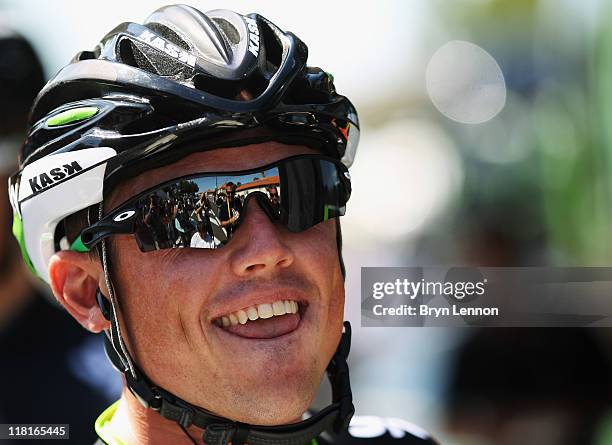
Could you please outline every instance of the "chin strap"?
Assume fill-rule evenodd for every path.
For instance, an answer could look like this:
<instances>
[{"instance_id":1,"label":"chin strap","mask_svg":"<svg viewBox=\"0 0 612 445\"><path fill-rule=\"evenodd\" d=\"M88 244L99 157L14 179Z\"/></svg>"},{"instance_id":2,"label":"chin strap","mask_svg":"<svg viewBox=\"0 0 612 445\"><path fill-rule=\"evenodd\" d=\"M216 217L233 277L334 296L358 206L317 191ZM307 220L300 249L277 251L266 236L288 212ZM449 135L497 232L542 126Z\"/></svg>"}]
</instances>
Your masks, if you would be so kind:
<instances>
[{"instance_id":1,"label":"chin strap","mask_svg":"<svg viewBox=\"0 0 612 445\"><path fill-rule=\"evenodd\" d=\"M354 412L347 360L350 349L351 329L349 321L345 321L343 334L338 347L327 368L327 374L332 387L332 404L309 418L298 423L278 426L259 426L234 421L213 414L186 402L152 383L138 367L134 366L135 376L125 366L108 336L105 336L105 350L110 360L117 369L125 375L128 388L142 405L155 411L165 418L176 422L185 429L192 425L204 429L203 440L208 445L241 445L245 443L252 445L303 445L327 430L332 430L336 435L347 429Z\"/></svg>"}]
</instances>

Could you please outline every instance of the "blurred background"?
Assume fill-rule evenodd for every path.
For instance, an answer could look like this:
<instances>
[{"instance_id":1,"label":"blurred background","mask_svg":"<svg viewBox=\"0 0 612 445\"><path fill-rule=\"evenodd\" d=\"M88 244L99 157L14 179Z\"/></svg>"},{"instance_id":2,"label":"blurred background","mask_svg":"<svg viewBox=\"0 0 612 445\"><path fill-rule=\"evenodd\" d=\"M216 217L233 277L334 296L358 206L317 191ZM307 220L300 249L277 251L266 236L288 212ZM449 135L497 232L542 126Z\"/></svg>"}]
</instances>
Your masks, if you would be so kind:
<instances>
[{"instance_id":1,"label":"blurred background","mask_svg":"<svg viewBox=\"0 0 612 445\"><path fill-rule=\"evenodd\" d=\"M611 266L612 260L610 221L612 214L612 107L612 3L601 0L475 0L467 1L403 0L368 3L311 1L305 2L189 1L202 11L223 7L244 13L257 12L300 37L309 46L309 63L333 73L338 91L352 99L360 114L362 138L352 173L353 192L343 224L345 262L348 270L346 315L355 330L350 362L357 414L400 417L426 428L444 444L563 444L612 444L612 336L609 329L549 328L458 328L360 328L360 267L373 266L479 265L484 266ZM123 20L141 22L163 1L53 2L0 0L0 26L24 35L41 61L41 76L48 79L79 51L94 48L99 38ZM25 275L15 273L16 248L0 234L0 373L18 372L27 363L38 368L31 378L59 370L44 352L23 352L23 342L37 342L44 333L15 329L33 301L46 303L45 291L22 283ZM79 331L65 356L70 380L58 392L78 398L86 393L96 398L95 410L117 396L116 376L105 366L98 340ZM15 102L32 100L13 98L14 85L35 85L37 80L16 80L14 51L0 51L3 91L1 121L15 115ZM3 176L12 169L23 119L4 130L0 139ZM1 388L0 418L22 421ZM0 202L7 228L11 217L6 203ZM316 403L326 402L325 386ZM65 315L50 306L57 317Z\"/></svg>"}]
</instances>

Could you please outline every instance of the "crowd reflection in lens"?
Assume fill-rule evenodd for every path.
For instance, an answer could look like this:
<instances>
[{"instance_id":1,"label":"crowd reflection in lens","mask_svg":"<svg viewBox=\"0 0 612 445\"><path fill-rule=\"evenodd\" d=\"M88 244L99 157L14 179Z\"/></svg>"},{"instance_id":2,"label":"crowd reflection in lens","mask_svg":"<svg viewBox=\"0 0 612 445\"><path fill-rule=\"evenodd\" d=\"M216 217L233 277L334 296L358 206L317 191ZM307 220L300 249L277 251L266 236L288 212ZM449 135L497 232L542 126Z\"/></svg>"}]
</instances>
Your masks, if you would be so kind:
<instances>
[{"instance_id":1,"label":"crowd reflection in lens","mask_svg":"<svg viewBox=\"0 0 612 445\"><path fill-rule=\"evenodd\" d=\"M237 228L246 197L251 194L257 192L266 196L271 208L276 211L280 211L280 187L278 170L274 168L262 172L239 176L219 176L198 178L183 180L156 190L139 201L136 223L137 240L143 250L155 250L173 247L214 248L226 243Z\"/></svg>"}]
</instances>

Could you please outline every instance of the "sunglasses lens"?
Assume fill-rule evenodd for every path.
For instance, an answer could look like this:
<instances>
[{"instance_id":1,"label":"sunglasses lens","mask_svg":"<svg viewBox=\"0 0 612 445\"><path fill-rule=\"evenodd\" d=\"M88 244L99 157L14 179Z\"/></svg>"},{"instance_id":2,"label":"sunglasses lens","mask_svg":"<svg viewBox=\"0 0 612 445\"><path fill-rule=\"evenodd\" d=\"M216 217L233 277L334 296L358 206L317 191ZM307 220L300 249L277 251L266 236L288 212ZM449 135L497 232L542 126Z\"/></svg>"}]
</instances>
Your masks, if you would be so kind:
<instances>
[{"instance_id":1,"label":"sunglasses lens","mask_svg":"<svg viewBox=\"0 0 612 445\"><path fill-rule=\"evenodd\" d=\"M308 158L296 160L283 166L284 176L293 179L288 181L285 190L286 205L284 207L285 211L281 216L282 221L292 232L300 232L329 219L344 215L346 202L348 198L348 191L340 179L338 166L331 162Z\"/></svg>"},{"instance_id":2,"label":"sunglasses lens","mask_svg":"<svg viewBox=\"0 0 612 445\"><path fill-rule=\"evenodd\" d=\"M350 190L348 179L341 179L346 171L342 165L320 157L297 157L281 161L270 168L237 174L204 174L187 177L161 185L132 199L108 215L100 222L86 230L91 233L96 232L96 227L105 230L105 236L115 233L133 233L142 252L172 248L200 248L215 249L224 246L232 237L244 219L250 199L254 198L271 219L285 225L291 232L300 232L328 219L343 215Z\"/></svg>"}]
</instances>

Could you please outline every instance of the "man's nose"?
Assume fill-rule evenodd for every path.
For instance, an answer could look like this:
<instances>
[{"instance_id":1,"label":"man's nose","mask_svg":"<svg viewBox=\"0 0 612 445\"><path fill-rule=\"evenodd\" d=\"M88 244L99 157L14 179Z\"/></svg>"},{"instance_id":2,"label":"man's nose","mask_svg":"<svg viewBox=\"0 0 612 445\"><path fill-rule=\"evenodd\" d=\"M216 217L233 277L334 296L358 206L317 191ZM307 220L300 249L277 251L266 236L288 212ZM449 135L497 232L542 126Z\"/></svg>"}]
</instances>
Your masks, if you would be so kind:
<instances>
[{"instance_id":1,"label":"man's nose","mask_svg":"<svg viewBox=\"0 0 612 445\"><path fill-rule=\"evenodd\" d=\"M232 271L237 275L245 277L252 277L258 275L277 272L279 268L289 267L294 262L294 254L291 248L282 237L280 232L281 228L273 223L268 216L260 206L256 199L249 199L246 207L242 210L246 213L238 229L234 233L230 245L234 245L231 249L230 264Z\"/></svg>"}]
</instances>

